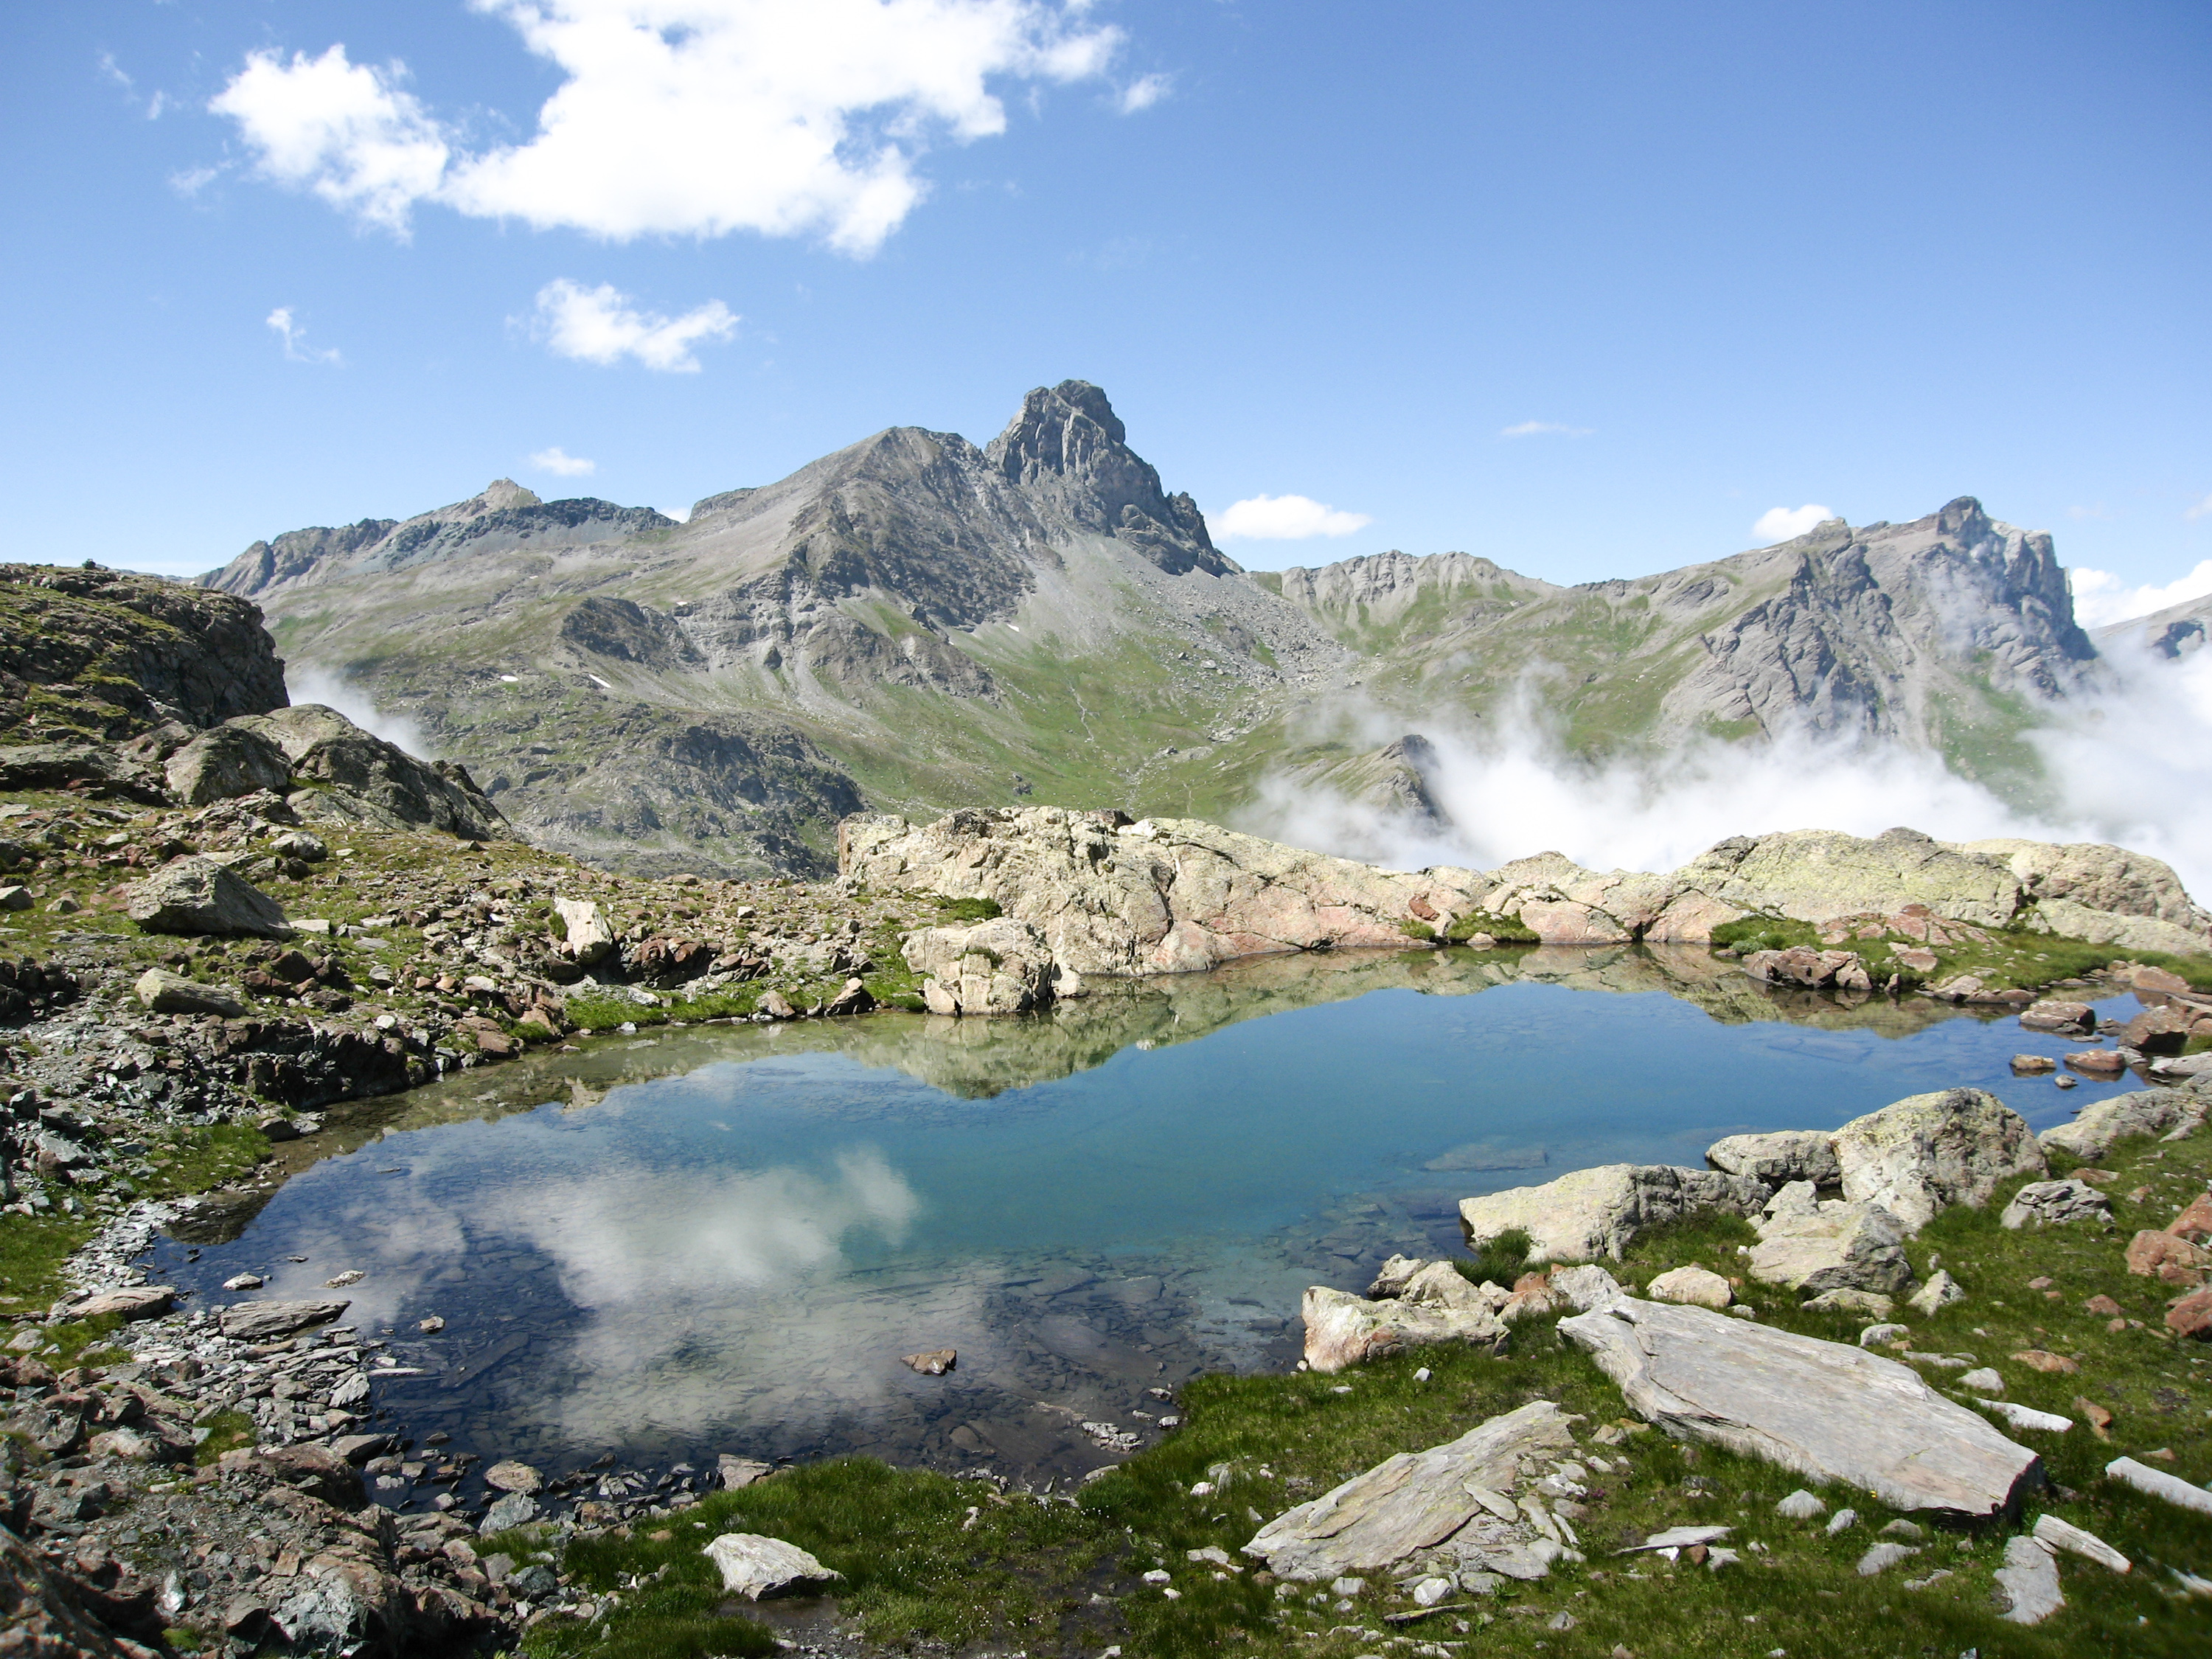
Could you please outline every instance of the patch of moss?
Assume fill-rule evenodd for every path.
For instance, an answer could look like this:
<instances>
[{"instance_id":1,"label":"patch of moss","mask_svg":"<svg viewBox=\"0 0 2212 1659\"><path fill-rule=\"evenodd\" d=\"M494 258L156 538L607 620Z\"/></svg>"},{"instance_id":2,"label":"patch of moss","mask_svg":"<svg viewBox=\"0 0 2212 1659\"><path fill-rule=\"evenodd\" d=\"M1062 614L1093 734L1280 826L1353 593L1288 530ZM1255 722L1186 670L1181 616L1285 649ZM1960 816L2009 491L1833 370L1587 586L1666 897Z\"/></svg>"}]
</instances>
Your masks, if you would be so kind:
<instances>
[{"instance_id":1,"label":"patch of moss","mask_svg":"<svg viewBox=\"0 0 2212 1659\"><path fill-rule=\"evenodd\" d=\"M1473 910L1455 917L1447 930L1445 937L1454 944L1462 944L1477 933L1486 933L1500 944L1518 944L1533 945L1540 943L1539 936L1516 917L1506 917L1480 910Z\"/></svg>"},{"instance_id":2,"label":"patch of moss","mask_svg":"<svg viewBox=\"0 0 2212 1659\"><path fill-rule=\"evenodd\" d=\"M248 1414L234 1410L219 1413L203 1424L210 1431L195 1449L195 1463L201 1468L214 1465L224 1452L252 1445L256 1437L254 1420Z\"/></svg>"},{"instance_id":3,"label":"patch of moss","mask_svg":"<svg viewBox=\"0 0 2212 1659\"><path fill-rule=\"evenodd\" d=\"M947 922L972 924L999 918L1005 913L997 901L986 897L964 898L937 896L934 902L940 915Z\"/></svg>"}]
</instances>

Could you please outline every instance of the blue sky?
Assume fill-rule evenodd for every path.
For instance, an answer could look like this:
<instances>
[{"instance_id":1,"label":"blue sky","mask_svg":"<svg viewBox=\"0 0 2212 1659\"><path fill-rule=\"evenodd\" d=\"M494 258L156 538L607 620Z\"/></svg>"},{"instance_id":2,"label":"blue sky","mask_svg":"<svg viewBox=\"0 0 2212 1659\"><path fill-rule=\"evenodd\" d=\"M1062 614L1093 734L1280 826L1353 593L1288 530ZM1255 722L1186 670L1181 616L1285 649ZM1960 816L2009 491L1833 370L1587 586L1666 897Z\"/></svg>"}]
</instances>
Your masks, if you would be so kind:
<instances>
[{"instance_id":1,"label":"blue sky","mask_svg":"<svg viewBox=\"0 0 2212 1659\"><path fill-rule=\"evenodd\" d=\"M540 491L668 507L777 476L884 425L912 422L988 440L1030 386L1078 375L1106 386L1139 450L1224 527L1340 532L1224 543L1250 566L1462 548L1560 581L1636 574L1753 546L1769 510L1826 507L1856 522L1917 516L1965 492L2126 588L2177 579L2212 557L2210 10L2200 4L1525 5L794 0L82 0L8 10L7 331L0 437L15 484L0 554L189 573L287 527L426 510L507 474Z\"/></svg>"}]
</instances>

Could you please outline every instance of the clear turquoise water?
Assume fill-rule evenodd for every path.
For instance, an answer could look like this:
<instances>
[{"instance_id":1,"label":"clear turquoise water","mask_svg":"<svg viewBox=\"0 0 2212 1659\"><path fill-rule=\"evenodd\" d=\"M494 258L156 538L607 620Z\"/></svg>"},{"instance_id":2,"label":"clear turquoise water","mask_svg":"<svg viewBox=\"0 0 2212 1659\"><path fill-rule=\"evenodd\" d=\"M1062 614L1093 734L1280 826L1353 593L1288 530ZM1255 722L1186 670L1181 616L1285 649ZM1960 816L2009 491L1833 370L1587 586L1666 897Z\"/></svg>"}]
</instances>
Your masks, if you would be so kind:
<instances>
[{"instance_id":1,"label":"clear turquoise water","mask_svg":"<svg viewBox=\"0 0 2212 1659\"><path fill-rule=\"evenodd\" d=\"M159 1270L221 1302L220 1281L248 1268L270 1276L269 1297L312 1293L341 1270L362 1271L348 1320L422 1374L380 1383L377 1404L414 1434L444 1427L465 1448L566 1469L612 1449L631 1460L870 1452L905 1461L1068 1474L1104 1458L1079 1423L1107 1419L1146 1436L1153 1388L1208 1368L1283 1365L1295 1359L1297 1297L1308 1283L1360 1286L1386 1254L1456 1249L1455 1200L1606 1161L1698 1162L1711 1140L1743 1129L1828 1127L1909 1094L1961 1085L1990 1088L2042 1127L2115 1086L2013 1078L2009 1056L2069 1048L2002 1020L1877 1003L1854 1012L1813 998L1743 1019L1740 987L1721 1019L1680 995L1517 981L1454 996L1394 988L1299 1006L1279 970L1267 986L1182 987L1182 1000L1086 1012L1087 1047L1050 1022L982 1031L902 1015L777 1030L713 1028L595 1044L588 1054L465 1077L387 1109L380 1134L297 1176L235 1237L188 1262L170 1245ZM952 1376L924 1379L898 1364L902 1353L950 1346L961 1356ZM414 1331L431 1314L448 1322L434 1338Z\"/></svg>"}]
</instances>

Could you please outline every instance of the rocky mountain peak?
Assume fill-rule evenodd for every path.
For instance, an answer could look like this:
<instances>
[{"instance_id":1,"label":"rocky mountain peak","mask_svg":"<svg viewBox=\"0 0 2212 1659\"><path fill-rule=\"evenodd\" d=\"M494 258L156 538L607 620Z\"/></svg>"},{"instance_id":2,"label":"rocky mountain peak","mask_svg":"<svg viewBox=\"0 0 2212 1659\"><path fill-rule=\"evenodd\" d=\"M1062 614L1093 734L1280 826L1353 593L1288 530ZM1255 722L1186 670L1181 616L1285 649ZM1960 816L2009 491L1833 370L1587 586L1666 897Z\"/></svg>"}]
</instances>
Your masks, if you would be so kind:
<instances>
[{"instance_id":1,"label":"rocky mountain peak","mask_svg":"<svg viewBox=\"0 0 2212 1659\"><path fill-rule=\"evenodd\" d=\"M1938 532L1966 545L1987 539L1992 532L1992 526L1978 498L1962 495L1951 501L1940 509L1936 516Z\"/></svg>"},{"instance_id":2,"label":"rocky mountain peak","mask_svg":"<svg viewBox=\"0 0 2212 1659\"><path fill-rule=\"evenodd\" d=\"M1241 568L1214 550L1201 513L1188 494L1165 495L1156 470L1126 445L1126 430L1101 387L1073 380L1030 392L1016 417L984 452L986 464L1023 490L1034 504L1073 528L1105 534L1122 542L1171 575L1200 568L1218 576Z\"/></svg>"},{"instance_id":3,"label":"rocky mountain peak","mask_svg":"<svg viewBox=\"0 0 2212 1659\"><path fill-rule=\"evenodd\" d=\"M448 510L454 517L474 517L484 513L543 505L542 499L533 492L503 477L495 480L476 496Z\"/></svg>"}]
</instances>

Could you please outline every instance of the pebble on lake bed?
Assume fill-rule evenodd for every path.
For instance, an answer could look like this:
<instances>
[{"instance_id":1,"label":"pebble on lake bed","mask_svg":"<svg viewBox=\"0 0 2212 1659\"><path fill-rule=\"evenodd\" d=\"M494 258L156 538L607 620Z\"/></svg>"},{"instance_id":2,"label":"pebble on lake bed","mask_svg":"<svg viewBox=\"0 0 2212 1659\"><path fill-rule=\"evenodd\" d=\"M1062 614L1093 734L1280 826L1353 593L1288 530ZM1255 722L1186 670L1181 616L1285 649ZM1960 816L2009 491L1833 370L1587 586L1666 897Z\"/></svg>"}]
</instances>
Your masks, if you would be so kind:
<instances>
[{"instance_id":1,"label":"pebble on lake bed","mask_svg":"<svg viewBox=\"0 0 2212 1659\"><path fill-rule=\"evenodd\" d=\"M542 1484L542 1477L537 1469L517 1460L507 1460L492 1465L485 1473L484 1479L487 1485L499 1491L517 1493L529 1493L537 1492Z\"/></svg>"},{"instance_id":2,"label":"pebble on lake bed","mask_svg":"<svg viewBox=\"0 0 2212 1659\"><path fill-rule=\"evenodd\" d=\"M445 1329L446 1321L441 1316L432 1316L419 1321L417 1329L423 1334L434 1334Z\"/></svg>"}]
</instances>

